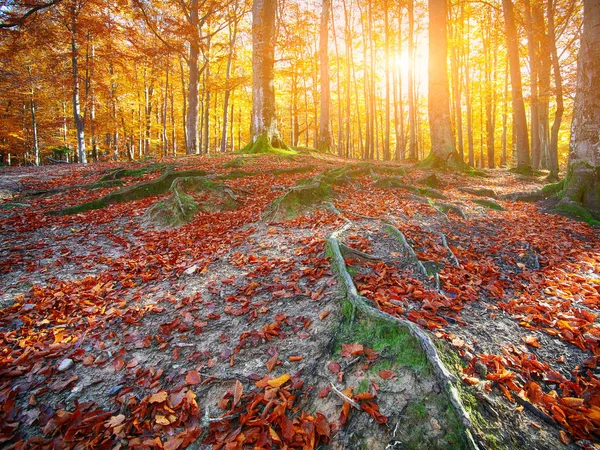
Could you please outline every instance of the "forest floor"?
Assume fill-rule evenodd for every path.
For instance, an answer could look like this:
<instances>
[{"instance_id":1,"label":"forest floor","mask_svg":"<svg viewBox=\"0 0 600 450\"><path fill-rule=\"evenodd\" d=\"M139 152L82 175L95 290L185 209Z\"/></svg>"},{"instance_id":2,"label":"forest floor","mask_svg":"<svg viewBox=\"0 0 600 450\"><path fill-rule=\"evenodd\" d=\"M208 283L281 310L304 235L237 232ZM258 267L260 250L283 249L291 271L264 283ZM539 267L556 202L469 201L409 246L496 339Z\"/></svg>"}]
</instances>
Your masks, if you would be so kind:
<instances>
[{"instance_id":1,"label":"forest floor","mask_svg":"<svg viewBox=\"0 0 600 450\"><path fill-rule=\"evenodd\" d=\"M293 157L238 155L165 159L160 161L0 169L0 445L6 448L273 449L277 448L334 449L531 449L600 448L600 242L597 228L551 213L552 200L539 203L509 202L507 194L541 188L544 177L524 177L501 169L478 175L423 171L410 165L349 163L331 156L308 153ZM140 195L137 200L111 203L101 209L67 209L175 171L205 170L201 182L219 182L219 191L176 191ZM332 253L327 244L333 234L343 251L345 272L372 308L418 325L430 336L450 375L444 381L419 340L403 325L355 308L346 296L341 271L332 269ZM448 383L455 385L470 420L466 422L448 395ZM166 227L164 217L198 210L187 223ZM304 197L292 197L308 185L319 187ZM330 184L320 185L325 175L335 173ZM155 213L170 202L175 210Z\"/></svg>"}]
</instances>

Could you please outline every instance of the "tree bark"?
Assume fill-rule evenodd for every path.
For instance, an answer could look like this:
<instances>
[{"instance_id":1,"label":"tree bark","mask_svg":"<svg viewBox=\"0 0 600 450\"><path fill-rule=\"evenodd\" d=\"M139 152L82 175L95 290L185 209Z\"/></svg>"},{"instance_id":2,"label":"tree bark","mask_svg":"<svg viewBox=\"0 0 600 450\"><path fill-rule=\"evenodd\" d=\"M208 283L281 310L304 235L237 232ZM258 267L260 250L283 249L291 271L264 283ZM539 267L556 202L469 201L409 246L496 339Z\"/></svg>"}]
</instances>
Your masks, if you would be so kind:
<instances>
[{"instance_id":1,"label":"tree bark","mask_svg":"<svg viewBox=\"0 0 600 450\"><path fill-rule=\"evenodd\" d=\"M564 205L571 201L582 205L590 211L596 218L600 218L600 135L598 131L600 127L600 64L600 32L600 0L584 0L584 15L578 63L578 75L569 153L568 172L565 179L564 196L560 203Z\"/></svg>"},{"instance_id":2,"label":"tree bark","mask_svg":"<svg viewBox=\"0 0 600 450\"><path fill-rule=\"evenodd\" d=\"M87 164L87 158L85 146L84 125L83 119L81 115L80 108L79 78L78 69L78 51L76 39L77 31L77 17L78 13L76 5L72 5L70 8L71 14L71 57L73 77L73 94L72 98L74 119L76 127L77 147L78 163Z\"/></svg>"},{"instance_id":3,"label":"tree bark","mask_svg":"<svg viewBox=\"0 0 600 450\"><path fill-rule=\"evenodd\" d=\"M277 148L286 148L280 138L277 123L274 84L274 55L277 0L254 0L252 10L252 30L253 52L252 56L253 82L252 90L253 94L251 129L251 141L249 145L249 150L263 150L265 146L271 146Z\"/></svg>"},{"instance_id":4,"label":"tree bark","mask_svg":"<svg viewBox=\"0 0 600 450\"><path fill-rule=\"evenodd\" d=\"M409 125L409 159L414 160L418 160L418 139L417 132L415 95L414 78L415 51L414 36L415 33L414 28L415 24L414 13L414 0L408 0L407 4L408 22L408 58L409 62L408 73L408 103Z\"/></svg>"},{"instance_id":5,"label":"tree bark","mask_svg":"<svg viewBox=\"0 0 600 450\"><path fill-rule=\"evenodd\" d=\"M319 53L320 67L320 86L321 90L320 97L320 118L317 148L322 151L329 151L331 146L330 111L330 104L331 100L330 89L330 77L329 64L328 43L329 37L328 32L328 28L331 4L331 0L322 0L322 8L320 22Z\"/></svg>"},{"instance_id":6,"label":"tree bark","mask_svg":"<svg viewBox=\"0 0 600 450\"><path fill-rule=\"evenodd\" d=\"M528 46L530 69L530 87L531 99L530 103L531 129L531 156L533 169L539 169L541 153L539 126L539 115L538 76L538 72L539 68L537 47L538 43L535 38L534 25L532 14L532 8L530 0L524 0Z\"/></svg>"},{"instance_id":7,"label":"tree bark","mask_svg":"<svg viewBox=\"0 0 600 450\"><path fill-rule=\"evenodd\" d=\"M550 172L549 177L552 181L558 179L559 170L558 159L558 137L564 109L562 78L556 44L554 16L554 0L547 0L548 39L552 62L552 66L554 78L556 102L556 111L550 134L550 140L548 148L548 159Z\"/></svg>"},{"instance_id":8,"label":"tree bark","mask_svg":"<svg viewBox=\"0 0 600 450\"><path fill-rule=\"evenodd\" d=\"M198 119L199 115L198 100L199 76L198 60L200 51L199 46L198 26L199 22L199 9L198 0L191 0L190 5L189 20L192 36L189 43L190 47L189 54L189 71L187 116L186 121L187 125L186 130L186 152L188 155L193 154L198 154L200 150L198 135Z\"/></svg>"},{"instance_id":9,"label":"tree bark","mask_svg":"<svg viewBox=\"0 0 600 450\"><path fill-rule=\"evenodd\" d=\"M502 0L505 23L505 28L511 78L512 94L512 100L516 138L517 170L527 170L531 169L531 163L529 151L529 142L525 109L522 91L522 86L518 42L518 36L515 23L514 10L512 0Z\"/></svg>"},{"instance_id":10,"label":"tree bark","mask_svg":"<svg viewBox=\"0 0 600 450\"><path fill-rule=\"evenodd\" d=\"M228 136L228 114L229 102L231 94L230 77L231 79L231 69L233 61L237 32L238 21L236 19L229 28L230 34L229 50L226 71L226 85L223 104L223 113L222 136L220 149L221 153L226 153ZM233 150L233 143L232 148Z\"/></svg>"},{"instance_id":11,"label":"tree bark","mask_svg":"<svg viewBox=\"0 0 600 450\"><path fill-rule=\"evenodd\" d=\"M448 5L447 0L429 0L429 44L428 99L428 111L431 141L431 152L428 158L428 163L432 166L459 166L460 158L456 150L452 128L450 112L450 100L447 71L447 56L448 52L447 37L447 11Z\"/></svg>"}]
</instances>

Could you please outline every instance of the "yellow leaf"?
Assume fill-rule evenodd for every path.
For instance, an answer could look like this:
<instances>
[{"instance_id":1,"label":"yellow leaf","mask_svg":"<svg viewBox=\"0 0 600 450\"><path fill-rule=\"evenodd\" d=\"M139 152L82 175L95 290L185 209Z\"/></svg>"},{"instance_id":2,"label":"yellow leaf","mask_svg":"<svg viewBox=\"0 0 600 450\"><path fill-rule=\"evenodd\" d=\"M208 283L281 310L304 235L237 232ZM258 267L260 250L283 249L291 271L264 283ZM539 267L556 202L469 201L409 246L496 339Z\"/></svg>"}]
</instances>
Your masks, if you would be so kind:
<instances>
[{"instance_id":1,"label":"yellow leaf","mask_svg":"<svg viewBox=\"0 0 600 450\"><path fill-rule=\"evenodd\" d=\"M160 403L164 402L167 398L168 395L166 391L161 391L157 393L152 395L149 399L149 403Z\"/></svg>"},{"instance_id":2,"label":"yellow leaf","mask_svg":"<svg viewBox=\"0 0 600 450\"><path fill-rule=\"evenodd\" d=\"M291 378L289 374L284 374L279 377L268 381L267 384L272 387L279 387L284 384Z\"/></svg>"},{"instance_id":3,"label":"yellow leaf","mask_svg":"<svg viewBox=\"0 0 600 450\"><path fill-rule=\"evenodd\" d=\"M156 415L155 419L156 423L160 424L161 425L170 425L171 423L169 420L169 419L162 415Z\"/></svg>"}]
</instances>

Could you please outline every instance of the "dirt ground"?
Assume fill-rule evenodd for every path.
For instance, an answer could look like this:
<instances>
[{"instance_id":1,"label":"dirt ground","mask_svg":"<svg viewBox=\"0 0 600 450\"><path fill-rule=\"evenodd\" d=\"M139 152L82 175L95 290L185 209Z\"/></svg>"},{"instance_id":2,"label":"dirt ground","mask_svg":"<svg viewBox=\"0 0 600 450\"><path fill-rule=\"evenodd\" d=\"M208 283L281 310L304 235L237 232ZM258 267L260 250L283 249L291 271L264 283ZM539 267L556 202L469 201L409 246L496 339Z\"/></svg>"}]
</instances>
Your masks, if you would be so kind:
<instances>
[{"instance_id":1,"label":"dirt ground","mask_svg":"<svg viewBox=\"0 0 600 450\"><path fill-rule=\"evenodd\" d=\"M472 421L476 448L523 449L600 448L600 394L599 371L600 246L597 229L550 212L548 202L538 204L507 201L501 195L540 188L544 177L522 177L504 170L490 171L486 177L437 172L435 183L424 178L432 174L407 165L351 165L351 176L331 185L331 195L273 223L263 219L275 201L300 182L349 163L320 153L292 157L227 155L132 164L112 163L35 168L1 168L0 177L0 445L6 448L189 448L452 449L473 446L418 342L404 328L391 326L350 308L324 247L328 237L345 225L346 265L360 294L382 311L418 324L431 335L445 364L456 376L461 398ZM120 169L131 170L120 179L125 187L157 178L167 170L203 169L232 189L239 205L234 209L197 212L190 223L168 228L151 222L148 211L171 192L70 215L52 215L52 211L94 200L123 187L96 184L102 178L115 180ZM390 226L406 237L403 244Z\"/></svg>"}]
</instances>

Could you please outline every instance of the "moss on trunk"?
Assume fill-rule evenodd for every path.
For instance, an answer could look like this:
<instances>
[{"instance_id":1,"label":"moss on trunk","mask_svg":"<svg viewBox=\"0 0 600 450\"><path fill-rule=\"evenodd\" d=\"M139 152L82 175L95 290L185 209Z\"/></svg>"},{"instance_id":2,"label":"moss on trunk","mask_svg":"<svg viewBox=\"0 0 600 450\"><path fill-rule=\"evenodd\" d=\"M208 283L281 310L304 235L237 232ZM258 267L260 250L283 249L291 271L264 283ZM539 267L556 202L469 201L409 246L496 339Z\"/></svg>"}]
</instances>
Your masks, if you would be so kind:
<instances>
[{"instance_id":1,"label":"moss on trunk","mask_svg":"<svg viewBox=\"0 0 600 450\"><path fill-rule=\"evenodd\" d=\"M245 154L271 154L284 155L288 156L297 154L297 152L286 145L277 137L275 136L271 138L266 134L261 134L252 141L248 143L245 147L240 150L240 153Z\"/></svg>"}]
</instances>

